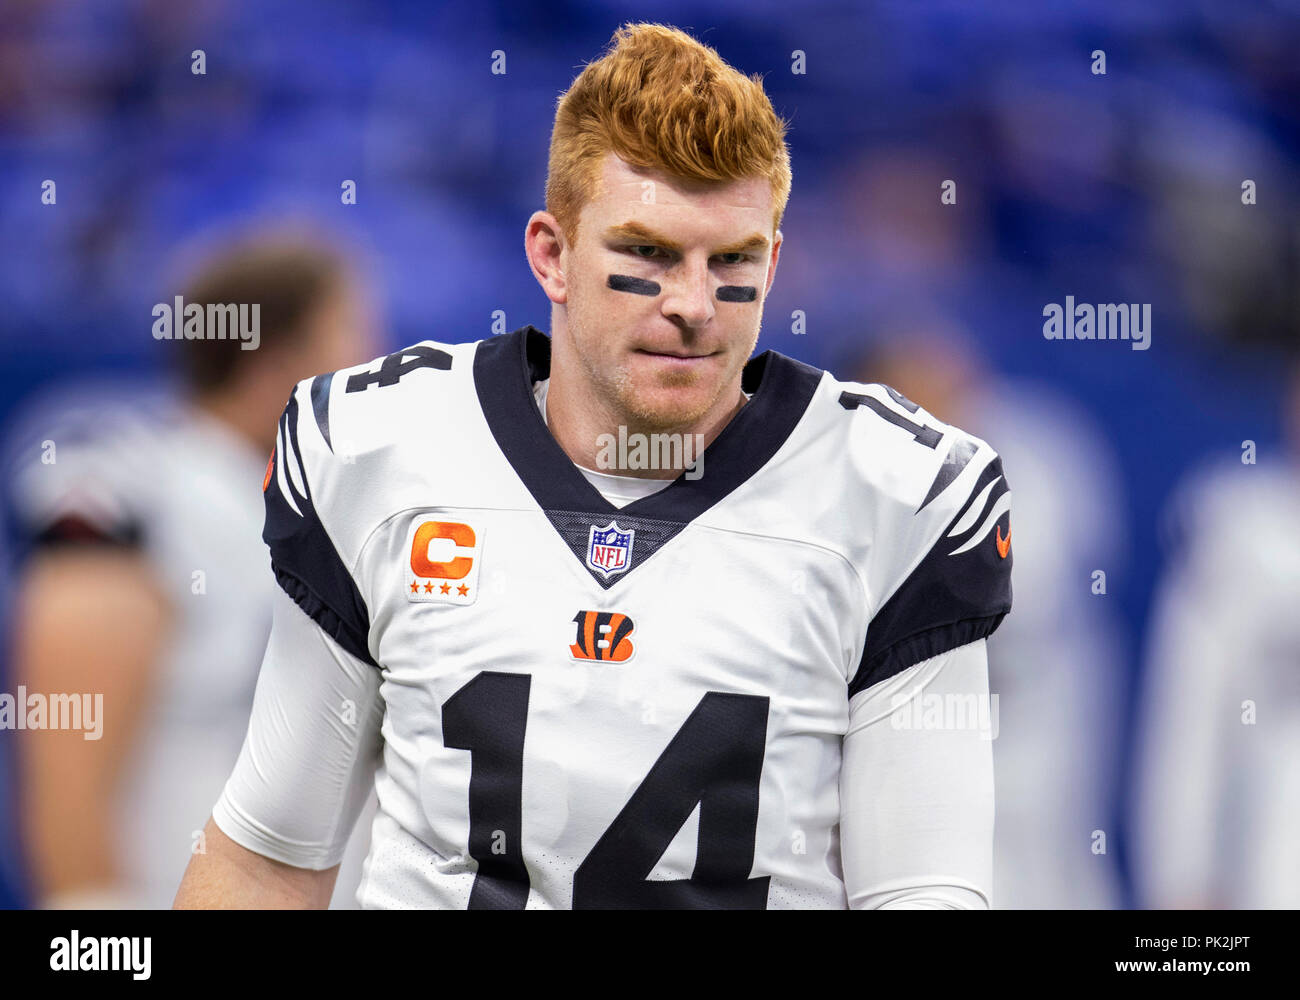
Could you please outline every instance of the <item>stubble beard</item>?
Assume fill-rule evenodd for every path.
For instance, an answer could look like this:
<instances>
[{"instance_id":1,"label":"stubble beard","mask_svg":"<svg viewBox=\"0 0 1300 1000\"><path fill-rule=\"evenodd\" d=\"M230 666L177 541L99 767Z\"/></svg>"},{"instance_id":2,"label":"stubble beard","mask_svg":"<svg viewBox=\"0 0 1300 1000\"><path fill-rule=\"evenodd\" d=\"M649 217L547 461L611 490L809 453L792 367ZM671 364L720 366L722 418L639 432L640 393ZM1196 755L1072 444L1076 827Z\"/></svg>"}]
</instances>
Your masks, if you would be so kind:
<instances>
[{"instance_id":1,"label":"stubble beard","mask_svg":"<svg viewBox=\"0 0 1300 1000\"><path fill-rule=\"evenodd\" d=\"M700 381L700 375L689 371L664 371L653 375L654 383L649 387L637 383L629 365L621 364L605 369L599 368L596 358L580 348L577 353L588 378L608 413L631 432L654 433L678 432L696 425L717 402L725 386L733 380L734 372L719 380L708 397L688 406L670 400L655 404L655 390L687 388ZM575 345L595 342L585 336L586 329L573 330L570 316L571 333L576 332L581 335L573 338ZM759 337L759 331L755 330L745 359L752 354Z\"/></svg>"},{"instance_id":2,"label":"stubble beard","mask_svg":"<svg viewBox=\"0 0 1300 1000\"><path fill-rule=\"evenodd\" d=\"M717 401L722 385L718 385L707 397L693 396L694 402L685 406L673 399L661 400L656 398L658 390L687 389L699 383L702 377L693 372L669 371L651 374L652 383L646 386L644 377L638 381L627 364L616 365L611 369L599 370L585 354L582 362L588 375L609 412L632 432L653 433L673 432L690 427L700 420Z\"/></svg>"}]
</instances>

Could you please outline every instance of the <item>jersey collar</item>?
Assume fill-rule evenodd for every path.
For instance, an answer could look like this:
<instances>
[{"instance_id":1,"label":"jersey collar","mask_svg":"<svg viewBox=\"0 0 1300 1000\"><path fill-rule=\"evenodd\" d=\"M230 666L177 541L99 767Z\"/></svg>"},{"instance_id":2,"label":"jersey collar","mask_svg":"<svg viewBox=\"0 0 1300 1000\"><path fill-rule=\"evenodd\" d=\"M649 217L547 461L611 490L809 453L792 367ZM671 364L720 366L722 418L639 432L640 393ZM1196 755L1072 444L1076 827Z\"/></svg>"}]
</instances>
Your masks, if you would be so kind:
<instances>
[{"instance_id":1,"label":"jersey collar","mask_svg":"<svg viewBox=\"0 0 1300 1000\"><path fill-rule=\"evenodd\" d=\"M499 448L550 521L593 576L605 588L615 585L691 522L755 475L787 440L807 408L823 372L771 350L752 358L742 370L742 388L752 396L707 448L703 475L693 480L682 474L664 489L617 509L577 469L543 422L533 395L533 383L550 375L551 341L546 334L530 325L513 332L479 342L474 358L474 379L481 407ZM590 526L601 528L613 520L623 529L636 530L633 562L627 571L607 580L590 568L586 560Z\"/></svg>"}]
</instances>

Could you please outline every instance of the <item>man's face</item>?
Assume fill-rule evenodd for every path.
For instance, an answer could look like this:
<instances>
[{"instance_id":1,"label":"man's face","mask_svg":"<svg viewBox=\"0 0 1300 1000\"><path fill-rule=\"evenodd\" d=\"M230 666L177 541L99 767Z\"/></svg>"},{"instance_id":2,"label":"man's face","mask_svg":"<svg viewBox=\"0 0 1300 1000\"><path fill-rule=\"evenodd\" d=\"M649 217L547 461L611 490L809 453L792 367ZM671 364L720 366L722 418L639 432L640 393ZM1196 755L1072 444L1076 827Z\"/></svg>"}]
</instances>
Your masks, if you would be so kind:
<instances>
[{"instance_id":1,"label":"man's face","mask_svg":"<svg viewBox=\"0 0 1300 1000\"><path fill-rule=\"evenodd\" d=\"M686 184L656 171L636 170L611 153L605 159L599 196L581 209L576 247L565 244L558 265L563 274L564 330L557 339L554 364L577 363L591 399L620 421L649 428L676 429L728 412L739 400L739 375L758 341L762 307L775 270L781 238L774 230L770 183L762 177L706 186Z\"/></svg>"}]
</instances>

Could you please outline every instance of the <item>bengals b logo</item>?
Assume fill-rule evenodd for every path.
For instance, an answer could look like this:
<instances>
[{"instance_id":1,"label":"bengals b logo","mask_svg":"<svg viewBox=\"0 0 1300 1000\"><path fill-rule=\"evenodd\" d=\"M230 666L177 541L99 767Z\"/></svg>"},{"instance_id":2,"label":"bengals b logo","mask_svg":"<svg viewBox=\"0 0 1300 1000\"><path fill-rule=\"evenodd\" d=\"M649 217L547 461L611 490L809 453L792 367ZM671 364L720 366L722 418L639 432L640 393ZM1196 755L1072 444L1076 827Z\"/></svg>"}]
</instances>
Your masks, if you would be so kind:
<instances>
[{"instance_id":1,"label":"bengals b logo","mask_svg":"<svg viewBox=\"0 0 1300 1000\"><path fill-rule=\"evenodd\" d=\"M614 612L579 611L573 620L577 627L576 642L568 647L574 659L588 661L623 662L629 659L635 650L629 638L634 629L634 622L626 615Z\"/></svg>"}]
</instances>

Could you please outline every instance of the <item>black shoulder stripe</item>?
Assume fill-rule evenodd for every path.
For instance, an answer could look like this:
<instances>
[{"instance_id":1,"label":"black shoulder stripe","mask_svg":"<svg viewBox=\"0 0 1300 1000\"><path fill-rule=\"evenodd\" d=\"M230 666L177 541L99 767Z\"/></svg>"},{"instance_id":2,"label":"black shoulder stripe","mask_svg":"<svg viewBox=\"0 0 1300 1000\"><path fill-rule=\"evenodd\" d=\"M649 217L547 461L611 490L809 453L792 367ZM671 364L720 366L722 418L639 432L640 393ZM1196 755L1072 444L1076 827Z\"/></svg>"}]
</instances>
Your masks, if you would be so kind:
<instances>
[{"instance_id":1,"label":"black shoulder stripe","mask_svg":"<svg viewBox=\"0 0 1300 1000\"><path fill-rule=\"evenodd\" d=\"M321 522L313 502L306 468L300 456L296 431L298 412L296 397L292 395L281 419L277 475L272 475L265 492L266 517L262 537L269 547L276 580L289 596L346 651L365 662L377 666L368 649L369 613L361 593ZM297 464L304 493L298 491L289 463ZM288 496L281 489L281 481L287 486Z\"/></svg>"},{"instance_id":2,"label":"black shoulder stripe","mask_svg":"<svg viewBox=\"0 0 1300 1000\"><path fill-rule=\"evenodd\" d=\"M949 534L966 519L971 506L983 495L990 484L1001 481L1003 493L1007 488L1002 469L1000 456L994 458L981 472L972 488L968 497L945 530L945 534Z\"/></svg>"},{"instance_id":3,"label":"black shoulder stripe","mask_svg":"<svg viewBox=\"0 0 1300 1000\"><path fill-rule=\"evenodd\" d=\"M329 450L333 453L329 422L329 396L333 378L333 373L319 374L313 378L310 389L310 394L315 420L322 436Z\"/></svg>"},{"instance_id":4,"label":"black shoulder stripe","mask_svg":"<svg viewBox=\"0 0 1300 1000\"><path fill-rule=\"evenodd\" d=\"M1001 458L995 458L977 481L970 498L950 523L942 539L947 540L950 555L957 555L975 546L993 530L995 522L1010 509L1009 487L1001 473Z\"/></svg>"},{"instance_id":5,"label":"black shoulder stripe","mask_svg":"<svg viewBox=\"0 0 1300 1000\"><path fill-rule=\"evenodd\" d=\"M893 676L921 662L991 635L1000 624L1007 612L979 618L963 620L931 628L908 637L886 651L865 669L861 668L849 684L849 698L879 682Z\"/></svg>"},{"instance_id":6,"label":"black shoulder stripe","mask_svg":"<svg viewBox=\"0 0 1300 1000\"><path fill-rule=\"evenodd\" d=\"M368 623L362 631L337 612L327 601L300 578L272 563L277 582L303 611L346 651L372 666L378 666L369 651L367 641Z\"/></svg>"},{"instance_id":7,"label":"black shoulder stripe","mask_svg":"<svg viewBox=\"0 0 1300 1000\"><path fill-rule=\"evenodd\" d=\"M926 496L917 512L923 509L949 486L969 463L978 449L978 445L972 439L963 437L957 440L949 449L941 466Z\"/></svg>"},{"instance_id":8,"label":"black shoulder stripe","mask_svg":"<svg viewBox=\"0 0 1300 1000\"><path fill-rule=\"evenodd\" d=\"M287 433L292 446L292 457L298 469L303 492L307 500L311 501L311 489L305 466L302 460L300 447L297 434L298 424L298 408L296 396L290 402L286 416ZM287 476L292 488L296 488L291 476ZM290 470L286 466L286 474Z\"/></svg>"},{"instance_id":9,"label":"black shoulder stripe","mask_svg":"<svg viewBox=\"0 0 1300 1000\"><path fill-rule=\"evenodd\" d=\"M992 634L1011 608L1010 494L997 456L978 477L971 494L918 565L876 613L868 627L862 658L849 684L849 697L922 661Z\"/></svg>"},{"instance_id":10,"label":"black shoulder stripe","mask_svg":"<svg viewBox=\"0 0 1300 1000\"><path fill-rule=\"evenodd\" d=\"M296 432L297 408L296 399L292 398L281 417L278 444L275 456L277 465L275 478L277 487L281 478L287 488L291 508L302 509L310 504L310 490L304 467L299 456ZM290 462L297 466L298 475L296 480L291 470ZM298 483L303 486L300 492Z\"/></svg>"}]
</instances>

